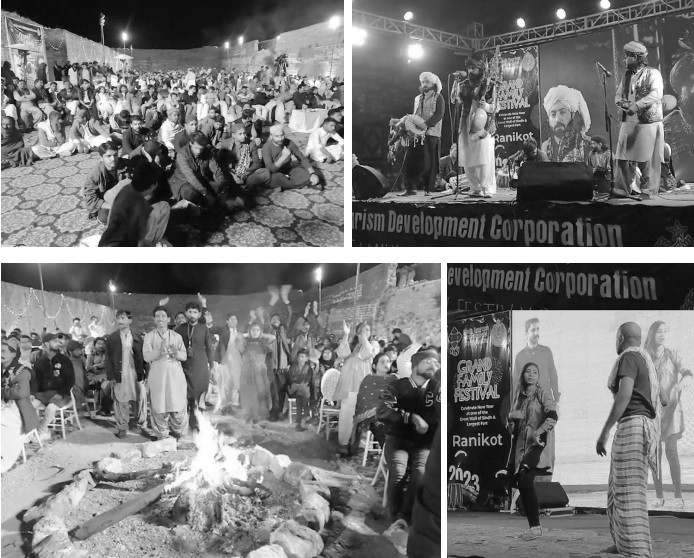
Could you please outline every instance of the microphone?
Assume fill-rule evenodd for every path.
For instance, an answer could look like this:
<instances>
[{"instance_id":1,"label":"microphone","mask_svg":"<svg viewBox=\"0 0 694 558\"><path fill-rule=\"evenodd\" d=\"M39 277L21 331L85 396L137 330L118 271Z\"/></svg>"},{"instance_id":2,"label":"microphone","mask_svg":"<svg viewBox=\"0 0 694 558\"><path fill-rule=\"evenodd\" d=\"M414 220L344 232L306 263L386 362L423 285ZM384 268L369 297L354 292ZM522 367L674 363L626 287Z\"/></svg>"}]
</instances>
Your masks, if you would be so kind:
<instances>
[{"instance_id":1,"label":"microphone","mask_svg":"<svg viewBox=\"0 0 694 558\"><path fill-rule=\"evenodd\" d=\"M596 62L596 64L604 73L607 77L611 77L612 75L612 73L603 66L600 62Z\"/></svg>"},{"instance_id":2,"label":"microphone","mask_svg":"<svg viewBox=\"0 0 694 558\"><path fill-rule=\"evenodd\" d=\"M452 74L455 78L459 79L463 78L467 76L467 72L460 70L452 73Z\"/></svg>"}]
</instances>

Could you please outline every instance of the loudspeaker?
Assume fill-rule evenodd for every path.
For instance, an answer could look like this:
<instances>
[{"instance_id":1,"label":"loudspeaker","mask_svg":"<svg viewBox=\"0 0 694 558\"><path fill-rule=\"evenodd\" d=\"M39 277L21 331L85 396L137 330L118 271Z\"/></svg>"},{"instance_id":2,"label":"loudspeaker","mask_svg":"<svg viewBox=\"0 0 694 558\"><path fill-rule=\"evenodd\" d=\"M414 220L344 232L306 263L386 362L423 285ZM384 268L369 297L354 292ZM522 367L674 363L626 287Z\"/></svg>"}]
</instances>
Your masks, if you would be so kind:
<instances>
[{"instance_id":1,"label":"loudspeaker","mask_svg":"<svg viewBox=\"0 0 694 558\"><path fill-rule=\"evenodd\" d=\"M524 203L543 200L570 201L590 201L593 196L593 175L589 166L584 163L545 163L528 161L519 169L517 187L517 203Z\"/></svg>"},{"instance_id":2,"label":"loudspeaker","mask_svg":"<svg viewBox=\"0 0 694 558\"><path fill-rule=\"evenodd\" d=\"M387 191L387 181L383 174L371 167L363 165L358 165L352 168L353 178L353 190L354 198L358 200L365 200L383 197Z\"/></svg>"},{"instance_id":3,"label":"loudspeaker","mask_svg":"<svg viewBox=\"0 0 694 558\"><path fill-rule=\"evenodd\" d=\"M568 506L569 500L568 496L559 482L535 482L534 484L540 509L547 508L563 508Z\"/></svg>"}]
</instances>

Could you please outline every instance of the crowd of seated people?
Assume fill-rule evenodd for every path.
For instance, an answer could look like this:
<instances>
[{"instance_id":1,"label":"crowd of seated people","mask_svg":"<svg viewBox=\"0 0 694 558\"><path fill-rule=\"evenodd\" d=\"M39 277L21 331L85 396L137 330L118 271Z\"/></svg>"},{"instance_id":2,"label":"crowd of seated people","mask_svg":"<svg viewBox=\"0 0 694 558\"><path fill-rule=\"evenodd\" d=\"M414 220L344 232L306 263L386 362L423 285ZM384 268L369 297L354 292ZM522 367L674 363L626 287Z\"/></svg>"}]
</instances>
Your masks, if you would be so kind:
<instances>
[{"instance_id":1,"label":"crowd of seated people","mask_svg":"<svg viewBox=\"0 0 694 558\"><path fill-rule=\"evenodd\" d=\"M171 211L154 209L161 204L196 215L212 210L231 211L251 203L259 188L323 188L311 162L335 162L343 157L343 83L336 79L320 78L312 80L305 76L278 76L265 66L255 73L194 68L187 71L150 72L118 71L93 63L53 65L54 82L41 75L30 89L6 64L3 68L2 168L30 165L40 159L97 151L101 158L82 189L88 216L108 226L98 245L111 246L166 245L163 235ZM311 133L304 151L285 136L285 126L293 110L323 108L329 112L322 125ZM26 145L25 135L35 129L38 137L34 145ZM125 198L135 206L124 206Z\"/></svg>"}]
</instances>

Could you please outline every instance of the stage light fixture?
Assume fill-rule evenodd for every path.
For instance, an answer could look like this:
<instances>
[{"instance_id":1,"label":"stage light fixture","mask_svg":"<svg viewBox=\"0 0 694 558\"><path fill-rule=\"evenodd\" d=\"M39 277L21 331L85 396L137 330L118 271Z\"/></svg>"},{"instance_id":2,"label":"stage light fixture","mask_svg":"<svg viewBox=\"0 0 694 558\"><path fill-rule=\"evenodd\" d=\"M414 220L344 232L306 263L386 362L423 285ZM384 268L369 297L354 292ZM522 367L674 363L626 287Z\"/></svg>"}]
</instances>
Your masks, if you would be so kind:
<instances>
[{"instance_id":1,"label":"stage light fixture","mask_svg":"<svg viewBox=\"0 0 694 558\"><path fill-rule=\"evenodd\" d=\"M352 46L363 46L365 43L367 32L363 29L356 27L352 27L352 31L351 35L352 39Z\"/></svg>"},{"instance_id":2,"label":"stage light fixture","mask_svg":"<svg viewBox=\"0 0 694 558\"><path fill-rule=\"evenodd\" d=\"M341 22L341 18L338 16L334 16L330 18L329 23L329 28L333 30L338 28L339 27Z\"/></svg>"},{"instance_id":3,"label":"stage light fixture","mask_svg":"<svg viewBox=\"0 0 694 558\"><path fill-rule=\"evenodd\" d=\"M565 19L566 17L566 12L563 8L559 8L556 13L557 18L561 20Z\"/></svg>"},{"instance_id":4,"label":"stage light fixture","mask_svg":"<svg viewBox=\"0 0 694 558\"><path fill-rule=\"evenodd\" d=\"M409 21L413 19L413 14L411 11L407 11L404 15L404 20Z\"/></svg>"},{"instance_id":5,"label":"stage light fixture","mask_svg":"<svg viewBox=\"0 0 694 558\"><path fill-rule=\"evenodd\" d=\"M408 58L415 60L421 59L424 55L424 50L421 44L417 43L408 46Z\"/></svg>"},{"instance_id":6,"label":"stage light fixture","mask_svg":"<svg viewBox=\"0 0 694 558\"><path fill-rule=\"evenodd\" d=\"M517 26L520 28L525 28L526 24L525 20L522 18L518 18L516 22Z\"/></svg>"},{"instance_id":7,"label":"stage light fixture","mask_svg":"<svg viewBox=\"0 0 694 558\"><path fill-rule=\"evenodd\" d=\"M605 10L610 8L611 6L610 0L601 0L600 3L600 7Z\"/></svg>"}]
</instances>

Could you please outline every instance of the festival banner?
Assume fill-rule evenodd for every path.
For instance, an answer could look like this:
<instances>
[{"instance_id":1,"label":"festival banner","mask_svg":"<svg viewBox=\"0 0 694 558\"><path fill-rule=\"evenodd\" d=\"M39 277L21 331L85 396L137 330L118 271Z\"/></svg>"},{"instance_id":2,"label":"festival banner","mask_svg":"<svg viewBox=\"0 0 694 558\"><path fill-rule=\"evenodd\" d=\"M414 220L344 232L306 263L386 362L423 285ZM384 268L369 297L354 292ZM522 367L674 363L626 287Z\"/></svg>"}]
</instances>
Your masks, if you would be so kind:
<instances>
[{"instance_id":1,"label":"festival banner","mask_svg":"<svg viewBox=\"0 0 694 558\"><path fill-rule=\"evenodd\" d=\"M448 464L447 471L449 508L464 507L498 511L506 506L508 479L507 465L512 439L505 426L510 406L510 312L502 312L474 318L469 318L448 324L448 360L449 382L448 386L449 424Z\"/></svg>"},{"instance_id":2,"label":"festival banner","mask_svg":"<svg viewBox=\"0 0 694 558\"><path fill-rule=\"evenodd\" d=\"M531 46L526 48L501 52L501 83L498 90L499 110L496 117L497 125L495 153L497 167L502 166L510 156L522 149L523 143L532 136L540 143L539 116L539 81L538 46Z\"/></svg>"},{"instance_id":3,"label":"festival banner","mask_svg":"<svg viewBox=\"0 0 694 558\"><path fill-rule=\"evenodd\" d=\"M655 309L666 310L694 309L694 264L449 264L447 271L448 312L466 316L496 311L522 309L531 310L548 309L581 310Z\"/></svg>"},{"instance_id":4,"label":"festival banner","mask_svg":"<svg viewBox=\"0 0 694 558\"><path fill-rule=\"evenodd\" d=\"M489 203L433 205L352 201L352 246L548 246L565 247L677 246L694 247L694 205L655 206L636 203L617 207L611 204L599 203L584 204L543 201L525 205Z\"/></svg>"},{"instance_id":5,"label":"festival banner","mask_svg":"<svg viewBox=\"0 0 694 558\"><path fill-rule=\"evenodd\" d=\"M40 26L27 23L8 17L4 17L7 35L6 46L10 49L12 69L18 78L26 80L28 85L32 87L37 75L38 65L45 60L42 31Z\"/></svg>"}]
</instances>

